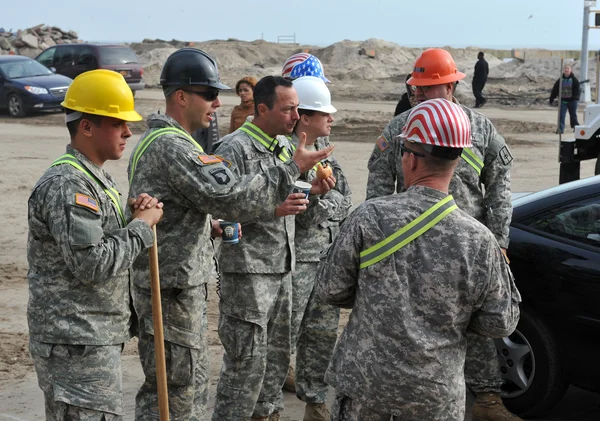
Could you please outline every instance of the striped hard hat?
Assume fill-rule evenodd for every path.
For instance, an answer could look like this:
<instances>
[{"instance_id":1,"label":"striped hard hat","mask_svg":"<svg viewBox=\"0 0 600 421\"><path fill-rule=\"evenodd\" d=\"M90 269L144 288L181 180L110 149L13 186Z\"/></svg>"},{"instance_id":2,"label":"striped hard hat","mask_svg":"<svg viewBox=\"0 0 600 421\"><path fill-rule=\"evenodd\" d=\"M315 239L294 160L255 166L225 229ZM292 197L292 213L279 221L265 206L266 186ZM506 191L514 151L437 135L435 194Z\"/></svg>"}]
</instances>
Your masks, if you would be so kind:
<instances>
[{"instance_id":1,"label":"striped hard hat","mask_svg":"<svg viewBox=\"0 0 600 421\"><path fill-rule=\"evenodd\" d=\"M313 76L318 77L326 83L330 83L330 81L325 77L323 67L319 59L312 54L304 53L298 53L289 57L284 64L282 70L282 77L294 80L300 77L307 76Z\"/></svg>"},{"instance_id":2,"label":"striped hard hat","mask_svg":"<svg viewBox=\"0 0 600 421\"><path fill-rule=\"evenodd\" d=\"M472 146L471 139L471 126L469 118L462 108L458 105L445 99L438 98L425 101L412 108L405 125L399 137L407 141L429 145L448 148L467 148Z\"/></svg>"}]
</instances>

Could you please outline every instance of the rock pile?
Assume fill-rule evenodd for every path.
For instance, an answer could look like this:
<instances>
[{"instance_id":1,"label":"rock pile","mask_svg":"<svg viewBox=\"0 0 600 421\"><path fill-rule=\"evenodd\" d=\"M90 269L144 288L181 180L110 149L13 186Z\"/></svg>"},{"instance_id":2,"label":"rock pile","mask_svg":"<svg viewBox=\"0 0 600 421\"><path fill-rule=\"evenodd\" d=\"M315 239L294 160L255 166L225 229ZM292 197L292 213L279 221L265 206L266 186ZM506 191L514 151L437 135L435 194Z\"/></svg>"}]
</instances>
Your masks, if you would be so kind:
<instances>
[{"instance_id":1,"label":"rock pile","mask_svg":"<svg viewBox=\"0 0 600 421\"><path fill-rule=\"evenodd\" d=\"M0 54L15 54L24 55L32 58L38 55L42 51L51 46L58 44L82 42L78 38L78 34L74 31L64 31L57 27L40 24L34 27L14 32L5 30L0 27Z\"/></svg>"}]
</instances>

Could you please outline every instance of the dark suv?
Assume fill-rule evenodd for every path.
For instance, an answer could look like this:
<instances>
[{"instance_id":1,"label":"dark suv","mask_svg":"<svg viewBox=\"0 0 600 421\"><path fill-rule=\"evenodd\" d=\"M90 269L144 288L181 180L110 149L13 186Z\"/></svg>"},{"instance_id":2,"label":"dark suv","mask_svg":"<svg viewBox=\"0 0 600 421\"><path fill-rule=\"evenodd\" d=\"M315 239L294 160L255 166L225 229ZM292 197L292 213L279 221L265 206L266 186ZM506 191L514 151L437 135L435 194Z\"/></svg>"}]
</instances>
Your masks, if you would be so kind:
<instances>
[{"instance_id":1,"label":"dark suv","mask_svg":"<svg viewBox=\"0 0 600 421\"><path fill-rule=\"evenodd\" d=\"M142 79L143 69L135 52L127 46L116 44L61 44L46 49L34 59L47 67L55 73L67 76L73 79L80 74L87 71L97 69L104 69L113 70L122 74L133 92L143 89L145 85Z\"/></svg>"}]
</instances>

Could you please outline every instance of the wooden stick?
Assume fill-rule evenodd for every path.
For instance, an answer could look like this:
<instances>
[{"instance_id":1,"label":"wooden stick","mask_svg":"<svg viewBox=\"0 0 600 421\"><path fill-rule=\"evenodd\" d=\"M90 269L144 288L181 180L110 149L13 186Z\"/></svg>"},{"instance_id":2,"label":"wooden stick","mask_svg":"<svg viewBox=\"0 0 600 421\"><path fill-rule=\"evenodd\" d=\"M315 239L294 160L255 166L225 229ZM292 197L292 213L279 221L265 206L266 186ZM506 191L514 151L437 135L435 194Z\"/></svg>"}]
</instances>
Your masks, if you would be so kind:
<instances>
[{"instance_id":1,"label":"wooden stick","mask_svg":"<svg viewBox=\"0 0 600 421\"><path fill-rule=\"evenodd\" d=\"M156 369L157 386L159 405L159 411L160 421L169 421L169 412L168 395L166 371L163 324L162 316L161 295L159 271L158 258L157 237L156 226L153 226L154 243L149 252L151 279L152 312L153 320L155 349Z\"/></svg>"}]
</instances>

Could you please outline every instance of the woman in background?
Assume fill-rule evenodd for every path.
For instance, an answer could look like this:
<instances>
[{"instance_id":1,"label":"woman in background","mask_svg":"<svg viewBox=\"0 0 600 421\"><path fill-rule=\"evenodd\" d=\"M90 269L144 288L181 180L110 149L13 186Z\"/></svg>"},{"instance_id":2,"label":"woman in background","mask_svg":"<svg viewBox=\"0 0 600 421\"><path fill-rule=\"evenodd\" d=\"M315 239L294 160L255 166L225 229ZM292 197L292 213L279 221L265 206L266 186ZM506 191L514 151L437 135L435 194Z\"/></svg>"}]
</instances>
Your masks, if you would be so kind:
<instances>
[{"instance_id":1,"label":"woman in background","mask_svg":"<svg viewBox=\"0 0 600 421\"><path fill-rule=\"evenodd\" d=\"M229 134L233 132L243 125L248 116L254 115L254 107L253 90L257 82L256 78L249 76L251 77L245 77L239 80L236 85L236 92L241 100L241 104L237 106L232 110Z\"/></svg>"}]
</instances>

